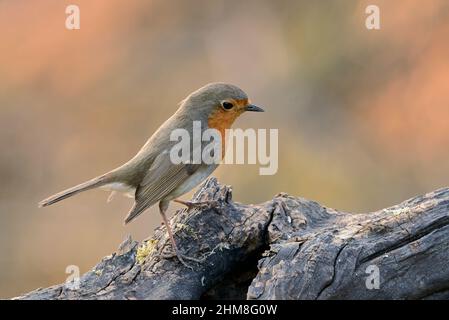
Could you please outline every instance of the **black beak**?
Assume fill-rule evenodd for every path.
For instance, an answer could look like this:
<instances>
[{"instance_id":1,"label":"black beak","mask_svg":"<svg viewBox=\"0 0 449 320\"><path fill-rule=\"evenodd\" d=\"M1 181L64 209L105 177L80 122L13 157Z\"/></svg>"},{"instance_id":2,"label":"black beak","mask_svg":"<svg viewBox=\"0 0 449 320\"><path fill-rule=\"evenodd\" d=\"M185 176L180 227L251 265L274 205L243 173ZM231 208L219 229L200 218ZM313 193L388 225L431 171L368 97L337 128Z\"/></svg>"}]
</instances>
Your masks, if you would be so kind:
<instances>
[{"instance_id":1,"label":"black beak","mask_svg":"<svg viewBox=\"0 0 449 320\"><path fill-rule=\"evenodd\" d=\"M249 104L245 107L246 112L247 111L259 112L263 112L265 111L261 108L255 105Z\"/></svg>"}]
</instances>

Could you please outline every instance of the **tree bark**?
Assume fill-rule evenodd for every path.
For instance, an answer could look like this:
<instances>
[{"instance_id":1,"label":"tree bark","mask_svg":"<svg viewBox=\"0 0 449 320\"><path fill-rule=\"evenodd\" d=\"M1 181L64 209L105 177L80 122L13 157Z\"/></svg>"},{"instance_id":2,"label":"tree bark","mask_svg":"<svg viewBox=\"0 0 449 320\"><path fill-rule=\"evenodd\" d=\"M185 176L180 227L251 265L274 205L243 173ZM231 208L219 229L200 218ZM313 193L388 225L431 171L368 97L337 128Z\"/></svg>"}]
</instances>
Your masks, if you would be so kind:
<instances>
[{"instance_id":1,"label":"tree bark","mask_svg":"<svg viewBox=\"0 0 449 320\"><path fill-rule=\"evenodd\" d=\"M140 244L128 238L115 253L105 258L79 279L79 284L62 284L30 292L16 299L269 299L449 299L449 188L442 189L411 199L393 207L370 213L356 214L342 212L322 206L316 202L281 194L269 201L258 205L245 205L233 202L231 187L219 185L215 177L207 180L193 198L194 202L209 202L201 207L179 210L171 221L180 250L186 255L205 259L202 263L190 262L192 269L185 267L172 255L165 227L158 228L150 241Z\"/></svg>"}]
</instances>

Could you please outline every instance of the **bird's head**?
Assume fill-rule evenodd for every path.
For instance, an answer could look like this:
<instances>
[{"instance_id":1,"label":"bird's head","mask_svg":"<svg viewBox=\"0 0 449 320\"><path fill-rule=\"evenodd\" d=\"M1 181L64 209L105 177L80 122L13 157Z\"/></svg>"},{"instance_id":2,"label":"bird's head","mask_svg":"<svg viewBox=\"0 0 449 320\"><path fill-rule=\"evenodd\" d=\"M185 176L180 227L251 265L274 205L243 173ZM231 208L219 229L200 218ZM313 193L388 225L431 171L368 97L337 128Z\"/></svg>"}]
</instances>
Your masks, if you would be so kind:
<instances>
[{"instance_id":1,"label":"bird's head","mask_svg":"<svg viewBox=\"0 0 449 320\"><path fill-rule=\"evenodd\" d=\"M258 112L263 112L263 109L250 103L247 94L242 90L236 86L224 83L210 83L190 94L186 99L182 101L181 106L185 111L189 112L194 119L207 119L210 128L224 129L229 128L236 119L243 113L247 111Z\"/></svg>"}]
</instances>

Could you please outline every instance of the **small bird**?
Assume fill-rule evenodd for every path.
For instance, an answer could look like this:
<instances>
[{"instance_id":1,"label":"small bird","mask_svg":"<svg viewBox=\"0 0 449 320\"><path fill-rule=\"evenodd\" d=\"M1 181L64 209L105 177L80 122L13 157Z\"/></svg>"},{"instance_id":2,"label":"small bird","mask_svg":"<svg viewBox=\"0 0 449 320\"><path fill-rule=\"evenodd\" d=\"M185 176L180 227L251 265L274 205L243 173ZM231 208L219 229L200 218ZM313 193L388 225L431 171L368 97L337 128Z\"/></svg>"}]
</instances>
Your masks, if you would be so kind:
<instances>
[{"instance_id":1,"label":"small bird","mask_svg":"<svg viewBox=\"0 0 449 320\"><path fill-rule=\"evenodd\" d=\"M196 139L202 140L200 135L192 135L195 121L200 122L202 132L207 129L216 129L221 136L222 157L224 155L225 147L225 132L241 114L246 111L263 112L264 110L250 103L247 94L236 86L224 83L210 83L192 93L180 103L178 110L167 120L160 127L148 140L136 155L130 160L116 169L58 193L40 202L39 207L48 206L84 191L96 188L100 188L109 191L123 193L127 196L134 198L135 202L125 219L125 224L129 223L151 206L159 202L159 210L168 233L173 250L181 263L188 266L183 259L197 261L197 259L182 255L179 251L166 215L170 200L189 206L195 205L194 203L183 201L177 198L191 190L209 176L217 168L218 163L206 163L201 160L199 164L192 161L175 164L170 157L170 151L177 142L170 139L171 133L177 129L183 129L190 133L192 145L196 142L203 146L205 141L192 141Z\"/></svg>"}]
</instances>

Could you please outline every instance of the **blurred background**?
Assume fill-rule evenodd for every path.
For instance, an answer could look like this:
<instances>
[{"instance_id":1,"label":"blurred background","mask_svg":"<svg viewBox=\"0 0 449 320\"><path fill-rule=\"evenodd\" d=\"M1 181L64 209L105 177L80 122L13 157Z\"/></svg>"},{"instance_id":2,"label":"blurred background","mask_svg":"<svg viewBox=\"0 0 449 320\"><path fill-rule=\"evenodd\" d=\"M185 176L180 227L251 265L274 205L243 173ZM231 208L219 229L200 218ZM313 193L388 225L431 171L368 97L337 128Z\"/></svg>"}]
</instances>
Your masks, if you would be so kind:
<instances>
[{"instance_id":1,"label":"blurred background","mask_svg":"<svg viewBox=\"0 0 449 320\"><path fill-rule=\"evenodd\" d=\"M223 165L214 173L222 183L233 185L235 201L256 204L268 200L280 191L318 201L324 205L346 211L361 212L376 210L449 184L449 2L445 0L363 1L212 1L114 0L40 1L6 0L0 3L0 297L8 298L30 290L64 281L66 265L78 265L82 274L91 268L104 256L112 253L128 234L139 240L149 236L161 221L155 207L124 228L122 222L132 203L130 199L119 197L106 204L108 194L99 190L91 191L44 209L37 209L37 202L54 193L112 169L132 157L159 125L175 111L178 102L192 91L209 82L222 81L238 85L248 93L254 103L264 107L266 113L241 117L233 127L279 128L279 170L275 176L259 176L257 165ZM81 30L65 29L65 7L77 3L81 12ZM367 30L365 9L370 3L380 6L381 30Z\"/></svg>"}]
</instances>

